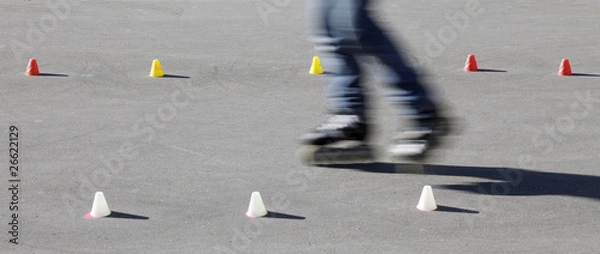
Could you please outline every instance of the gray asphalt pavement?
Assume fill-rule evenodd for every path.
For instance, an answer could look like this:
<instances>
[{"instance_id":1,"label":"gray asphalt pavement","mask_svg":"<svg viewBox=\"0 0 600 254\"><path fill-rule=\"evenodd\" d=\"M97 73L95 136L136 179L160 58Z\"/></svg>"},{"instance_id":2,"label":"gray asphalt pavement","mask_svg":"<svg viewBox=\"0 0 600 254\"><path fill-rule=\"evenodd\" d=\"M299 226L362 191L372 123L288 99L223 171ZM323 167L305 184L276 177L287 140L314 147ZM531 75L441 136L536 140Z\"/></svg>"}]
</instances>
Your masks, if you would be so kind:
<instances>
[{"instance_id":1,"label":"gray asphalt pavement","mask_svg":"<svg viewBox=\"0 0 600 254\"><path fill-rule=\"evenodd\" d=\"M398 39L453 115L460 119L460 132L421 169L409 170L384 155L376 163L330 167L307 167L293 158L299 144L294 139L324 121L323 77L307 74L315 52L307 38L304 1L278 0L143 0L123 1L52 0L36 1L7 0L0 3L0 126L2 134L0 210L0 253L597 253L600 248L600 176L599 169L600 111L600 2L588 0L568 1L490 1L486 0L412 1L380 0L373 6L384 26ZM400 123L382 95L385 89L376 78L380 68L375 62L367 67L377 129L375 140L382 151ZM260 192L271 217L251 219L244 216L252 191ZM109 218L87 219L96 190L104 193L113 215ZM431 184L439 209L430 213L415 209L423 186ZM462 69L468 54L474 54L482 71L465 73ZM152 59L160 59L166 78L149 78ZM556 74L562 58L569 58L574 76L560 76ZM29 59L36 59L43 76L24 76Z\"/></svg>"}]
</instances>

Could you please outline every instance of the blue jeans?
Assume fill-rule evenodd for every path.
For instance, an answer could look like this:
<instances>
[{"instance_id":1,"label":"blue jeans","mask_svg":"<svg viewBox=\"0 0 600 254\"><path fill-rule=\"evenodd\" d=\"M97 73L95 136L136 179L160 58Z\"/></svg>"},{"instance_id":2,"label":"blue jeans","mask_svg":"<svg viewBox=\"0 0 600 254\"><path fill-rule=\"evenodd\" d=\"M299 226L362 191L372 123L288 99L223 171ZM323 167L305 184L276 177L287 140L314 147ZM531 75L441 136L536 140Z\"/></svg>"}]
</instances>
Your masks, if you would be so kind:
<instances>
[{"instance_id":1,"label":"blue jeans","mask_svg":"<svg viewBox=\"0 0 600 254\"><path fill-rule=\"evenodd\" d=\"M389 98L397 107L399 114L409 118L424 118L432 114L435 109L430 94L419 81L418 76L414 69L407 64L401 52L392 42L370 16L367 7L369 0L308 0L307 5L308 19L311 37L321 56L323 69L327 76L326 86L327 109L334 114L355 114L364 116L367 103L365 96L365 91L361 84L361 71L356 58L362 55L371 55L380 60L387 69L383 78L391 87L387 94Z\"/></svg>"}]
</instances>

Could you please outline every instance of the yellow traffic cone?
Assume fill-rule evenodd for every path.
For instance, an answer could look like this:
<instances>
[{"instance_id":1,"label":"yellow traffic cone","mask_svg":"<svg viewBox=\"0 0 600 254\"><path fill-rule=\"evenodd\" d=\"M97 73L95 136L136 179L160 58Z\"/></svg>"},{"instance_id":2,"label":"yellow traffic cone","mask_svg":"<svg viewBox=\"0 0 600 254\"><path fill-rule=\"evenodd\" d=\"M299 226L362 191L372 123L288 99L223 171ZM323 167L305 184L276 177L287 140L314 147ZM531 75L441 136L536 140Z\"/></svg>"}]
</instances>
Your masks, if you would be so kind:
<instances>
[{"instance_id":1,"label":"yellow traffic cone","mask_svg":"<svg viewBox=\"0 0 600 254\"><path fill-rule=\"evenodd\" d=\"M313 59L311 67L309 71L309 73L315 75L324 73L318 56L314 56Z\"/></svg>"},{"instance_id":2,"label":"yellow traffic cone","mask_svg":"<svg viewBox=\"0 0 600 254\"><path fill-rule=\"evenodd\" d=\"M164 75L161 65L158 59L154 59L152 63L151 71L149 76L152 77L163 77Z\"/></svg>"}]
</instances>

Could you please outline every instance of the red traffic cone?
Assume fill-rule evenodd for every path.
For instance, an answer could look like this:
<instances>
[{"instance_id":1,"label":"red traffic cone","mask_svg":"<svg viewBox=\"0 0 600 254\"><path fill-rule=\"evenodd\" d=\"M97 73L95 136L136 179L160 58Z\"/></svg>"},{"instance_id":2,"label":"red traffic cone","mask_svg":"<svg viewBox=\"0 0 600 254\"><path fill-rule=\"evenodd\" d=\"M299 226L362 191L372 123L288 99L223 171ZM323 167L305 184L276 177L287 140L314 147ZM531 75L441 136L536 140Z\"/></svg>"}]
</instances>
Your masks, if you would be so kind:
<instances>
[{"instance_id":1,"label":"red traffic cone","mask_svg":"<svg viewBox=\"0 0 600 254\"><path fill-rule=\"evenodd\" d=\"M478 69L475 57L473 54L469 54L465 64L464 71L469 72L479 71L478 70Z\"/></svg>"},{"instance_id":2,"label":"red traffic cone","mask_svg":"<svg viewBox=\"0 0 600 254\"><path fill-rule=\"evenodd\" d=\"M26 70L25 75L29 76L33 76L41 74L40 73L38 67L37 62L35 58L31 58L28 65Z\"/></svg>"},{"instance_id":3,"label":"red traffic cone","mask_svg":"<svg viewBox=\"0 0 600 254\"><path fill-rule=\"evenodd\" d=\"M565 76L572 75L572 73L570 65L569 60L565 58L566 59L562 59L562 61L560 65L559 70L557 74L560 76Z\"/></svg>"}]
</instances>

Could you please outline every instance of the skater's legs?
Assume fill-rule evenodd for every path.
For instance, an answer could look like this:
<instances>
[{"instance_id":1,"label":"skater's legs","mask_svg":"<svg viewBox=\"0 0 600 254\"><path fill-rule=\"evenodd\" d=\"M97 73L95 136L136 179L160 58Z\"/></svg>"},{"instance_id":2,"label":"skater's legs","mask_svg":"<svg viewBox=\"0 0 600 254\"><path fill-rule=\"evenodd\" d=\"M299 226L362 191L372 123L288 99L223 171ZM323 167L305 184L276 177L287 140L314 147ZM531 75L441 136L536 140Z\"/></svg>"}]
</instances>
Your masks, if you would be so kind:
<instances>
[{"instance_id":1,"label":"skater's legs","mask_svg":"<svg viewBox=\"0 0 600 254\"><path fill-rule=\"evenodd\" d=\"M365 116L366 100L363 88L360 83L360 69L355 56L362 52L359 38L363 33L360 21L363 15L365 0L310 0L308 11L311 28L311 36L317 49L322 56L322 64L327 76L326 81L326 89L327 107L332 114L351 114Z\"/></svg>"},{"instance_id":2,"label":"skater's legs","mask_svg":"<svg viewBox=\"0 0 600 254\"><path fill-rule=\"evenodd\" d=\"M366 101L364 88L360 83L360 69L357 61L355 57L349 54L337 53L331 54L323 54L322 66L329 72L326 78L326 100L329 111L334 114L346 114L359 115L364 118L364 113Z\"/></svg>"},{"instance_id":3,"label":"skater's legs","mask_svg":"<svg viewBox=\"0 0 600 254\"><path fill-rule=\"evenodd\" d=\"M326 93L328 109L335 114L354 114L363 115L366 107L366 100L363 89L360 83L360 69L355 57L362 54L373 55L383 63L387 70L382 78L393 87L387 91L388 98L395 104L399 114L408 118L420 118L429 117L436 109L430 93L421 83L415 70L408 64L402 53L369 15L367 8L370 0L310 0L308 6L308 11L311 28L311 35L316 47L323 56L322 64L328 75Z\"/></svg>"},{"instance_id":4,"label":"skater's legs","mask_svg":"<svg viewBox=\"0 0 600 254\"><path fill-rule=\"evenodd\" d=\"M414 69L408 64L402 53L385 34L369 15L367 8L369 0L308 0L307 4L312 38L323 59L322 63L327 76L326 91L327 105L331 113L342 115L338 117L355 117L338 121L337 117L300 139L306 144L323 145L342 140L354 140L365 141L368 123L364 122L366 104L364 90L360 83L360 69L356 57L360 55L372 55L381 60L388 70L382 78L392 86L388 96L399 110L399 114L414 121L415 125L409 127L403 134L409 134L413 136L404 135L394 147L394 154L400 155L413 154L421 154L429 148L440 122L441 114L433 101L432 96L423 85Z\"/></svg>"},{"instance_id":5,"label":"skater's legs","mask_svg":"<svg viewBox=\"0 0 600 254\"><path fill-rule=\"evenodd\" d=\"M417 73L407 62L403 53L395 45L369 15L364 15L361 23L364 28L365 34L361 39L361 43L365 52L379 59L386 66L386 71L383 75L382 79L392 86L387 92L388 97L397 107L398 113L405 117L415 119L431 117L435 110L435 106L432 100L432 95L420 81Z\"/></svg>"}]
</instances>

